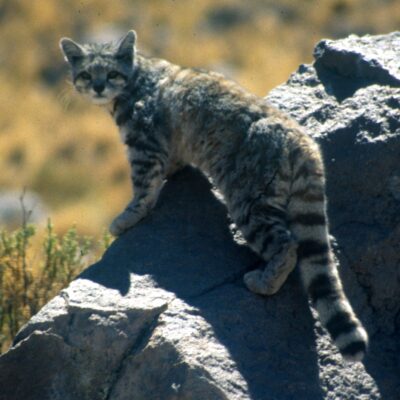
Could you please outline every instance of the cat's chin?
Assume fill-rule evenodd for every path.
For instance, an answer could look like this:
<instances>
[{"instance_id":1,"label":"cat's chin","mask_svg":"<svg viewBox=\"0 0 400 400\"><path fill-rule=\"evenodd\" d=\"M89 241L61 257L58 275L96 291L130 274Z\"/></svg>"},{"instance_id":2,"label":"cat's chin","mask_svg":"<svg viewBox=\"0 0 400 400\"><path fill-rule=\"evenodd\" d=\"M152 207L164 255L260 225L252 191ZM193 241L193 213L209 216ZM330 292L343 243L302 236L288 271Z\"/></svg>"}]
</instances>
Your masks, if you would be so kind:
<instances>
[{"instance_id":1,"label":"cat's chin","mask_svg":"<svg viewBox=\"0 0 400 400\"><path fill-rule=\"evenodd\" d=\"M94 104L97 105L106 105L110 103L111 103L112 99L105 97L91 97L90 101Z\"/></svg>"}]
</instances>

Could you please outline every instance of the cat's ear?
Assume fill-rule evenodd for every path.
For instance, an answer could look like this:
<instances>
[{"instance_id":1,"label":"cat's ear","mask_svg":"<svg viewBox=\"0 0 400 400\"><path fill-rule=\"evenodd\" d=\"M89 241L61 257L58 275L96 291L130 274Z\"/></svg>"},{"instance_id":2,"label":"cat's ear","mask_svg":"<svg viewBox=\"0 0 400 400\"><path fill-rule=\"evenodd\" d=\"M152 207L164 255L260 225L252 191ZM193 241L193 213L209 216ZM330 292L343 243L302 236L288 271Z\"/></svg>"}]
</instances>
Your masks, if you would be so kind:
<instances>
[{"instance_id":1,"label":"cat's ear","mask_svg":"<svg viewBox=\"0 0 400 400\"><path fill-rule=\"evenodd\" d=\"M136 36L137 38L136 31L132 30L128 32L128 34L123 38L122 38L118 46L118 48L116 54L116 58L122 61L132 63L134 58L135 50Z\"/></svg>"},{"instance_id":2,"label":"cat's ear","mask_svg":"<svg viewBox=\"0 0 400 400\"><path fill-rule=\"evenodd\" d=\"M66 61L73 65L75 64L83 58L84 58L85 54L86 54L84 49L78 44L71 39L67 38L62 38L59 43L61 49L64 55Z\"/></svg>"}]
</instances>

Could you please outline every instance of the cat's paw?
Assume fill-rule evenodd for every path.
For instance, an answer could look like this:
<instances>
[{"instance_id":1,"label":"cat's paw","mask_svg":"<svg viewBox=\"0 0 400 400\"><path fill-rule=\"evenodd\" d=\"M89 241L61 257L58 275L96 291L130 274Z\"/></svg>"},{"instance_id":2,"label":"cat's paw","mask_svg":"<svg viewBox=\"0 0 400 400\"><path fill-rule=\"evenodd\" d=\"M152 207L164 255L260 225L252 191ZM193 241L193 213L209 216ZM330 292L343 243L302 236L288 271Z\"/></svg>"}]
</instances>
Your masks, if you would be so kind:
<instances>
[{"instance_id":1,"label":"cat's paw","mask_svg":"<svg viewBox=\"0 0 400 400\"><path fill-rule=\"evenodd\" d=\"M148 209L142 209L129 205L124 212L117 216L111 224L109 228L110 233L115 236L119 236L129 229L135 225L147 215Z\"/></svg>"},{"instance_id":2,"label":"cat's paw","mask_svg":"<svg viewBox=\"0 0 400 400\"><path fill-rule=\"evenodd\" d=\"M128 215L124 212L115 218L111 224L109 228L109 232L114 236L117 237L121 235L127 230L133 226L134 226L136 221L131 220Z\"/></svg>"},{"instance_id":3,"label":"cat's paw","mask_svg":"<svg viewBox=\"0 0 400 400\"><path fill-rule=\"evenodd\" d=\"M255 293L263 295L267 295L269 294L267 288L267 286L263 278L263 271L259 269L248 272L243 276L244 283L249 290Z\"/></svg>"},{"instance_id":4,"label":"cat's paw","mask_svg":"<svg viewBox=\"0 0 400 400\"><path fill-rule=\"evenodd\" d=\"M124 231L125 233L125 229L122 227L117 218L113 220L113 221L109 227L109 231L112 235L116 237L120 236Z\"/></svg>"}]
</instances>

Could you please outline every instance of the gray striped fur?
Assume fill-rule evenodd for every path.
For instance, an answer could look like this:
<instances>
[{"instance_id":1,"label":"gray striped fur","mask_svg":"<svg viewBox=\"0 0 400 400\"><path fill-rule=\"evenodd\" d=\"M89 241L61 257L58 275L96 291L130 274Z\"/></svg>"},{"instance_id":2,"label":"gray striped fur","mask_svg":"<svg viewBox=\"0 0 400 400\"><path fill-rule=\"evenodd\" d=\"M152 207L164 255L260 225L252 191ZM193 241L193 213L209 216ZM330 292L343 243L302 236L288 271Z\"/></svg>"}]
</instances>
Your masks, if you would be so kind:
<instances>
[{"instance_id":1,"label":"gray striped fur","mask_svg":"<svg viewBox=\"0 0 400 400\"><path fill-rule=\"evenodd\" d=\"M357 318L344 294L334 261L328 235L325 192L324 170L320 151L316 143L292 120L237 84L216 73L183 68L163 60L146 58L135 52L136 34L132 31L118 43L79 45L68 39L61 39L61 47L72 68L72 74L76 89L95 103L107 107L119 127L121 138L127 147L134 190L134 198L110 226L111 233L118 236L141 220L154 206L163 183L170 174L185 165L192 164L207 174L222 192L230 214L252 249L266 261L265 269L248 272L244 277L245 284L251 291L264 295L271 295L278 291L297 264L300 268L303 282L319 314L320 319L344 357L350 360L360 360L366 351L368 340L367 334Z\"/></svg>"}]
</instances>

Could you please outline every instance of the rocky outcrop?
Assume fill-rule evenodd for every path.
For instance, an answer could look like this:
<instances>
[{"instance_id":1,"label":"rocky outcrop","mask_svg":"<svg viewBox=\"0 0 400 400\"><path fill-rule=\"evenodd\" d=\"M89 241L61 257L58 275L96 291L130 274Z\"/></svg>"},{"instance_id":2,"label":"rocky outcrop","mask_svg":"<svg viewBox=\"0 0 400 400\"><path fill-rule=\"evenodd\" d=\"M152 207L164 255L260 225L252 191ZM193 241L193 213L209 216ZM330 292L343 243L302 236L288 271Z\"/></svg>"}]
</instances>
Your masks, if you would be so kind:
<instances>
[{"instance_id":1,"label":"rocky outcrop","mask_svg":"<svg viewBox=\"0 0 400 400\"><path fill-rule=\"evenodd\" d=\"M331 230L338 241L342 261L347 265L343 270L353 270L368 299L368 303L374 312L374 331L392 333L400 328L400 285L398 279L400 272L400 255L397 250L400 239L400 44L400 32L382 36L353 37L337 41L323 41L316 45L314 66L302 65L286 84L273 90L267 98L271 103L287 112L300 122L322 147L327 174L327 184Z\"/></svg>"},{"instance_id":2,"label":"rocky outcrop","mask_svg":"<svg viewBox=\"0 0 400 400\"><path fill-rule=\"evenodd\" d=\"M370 355L365 364L378 382L387 398L397 398L400 385L400 262L399 246L400 236L400 31L388 35L359 37L354 36L338 41L323 40L315 48L315 64L303 65L292 75L287 83L273 90L267 98L269 102L286 111L302 124L319 143L322 149L327 173L327 187L331 233L336 237L338 246L337 251L341 264L341 272L349 296L361 314L372 338Z\"/></svg>"},{"instance_id":3,"label":"rocky outcrop","mask_svg":"<svg viewBox=\"0 0 400 400\"><path fill-rule=\"evenodd\" d=\"M329 213L346 292L371 335L371 349L364 363L345 364L311 312L295 271L277 295L265 298L247 292L241 276L258 262L229 222L224 206L201 174L189 168L177 174L165 185L155 212L116 241L97 264L90 267L38 313L18 334L11 349L0 357L0 400L96 399L175 400L251 399L255 400L396 399L399 392L400 295L398 246L400 231L400 124L399 120L400 90L395 82L399 62L395 57L399 33L378 37L351 38L335 42L324 41L317 45L314 65L300 67L286 84L272 91L267 100L292 114L320 142L327 166Z\"/></svg>"}]
</instances>

